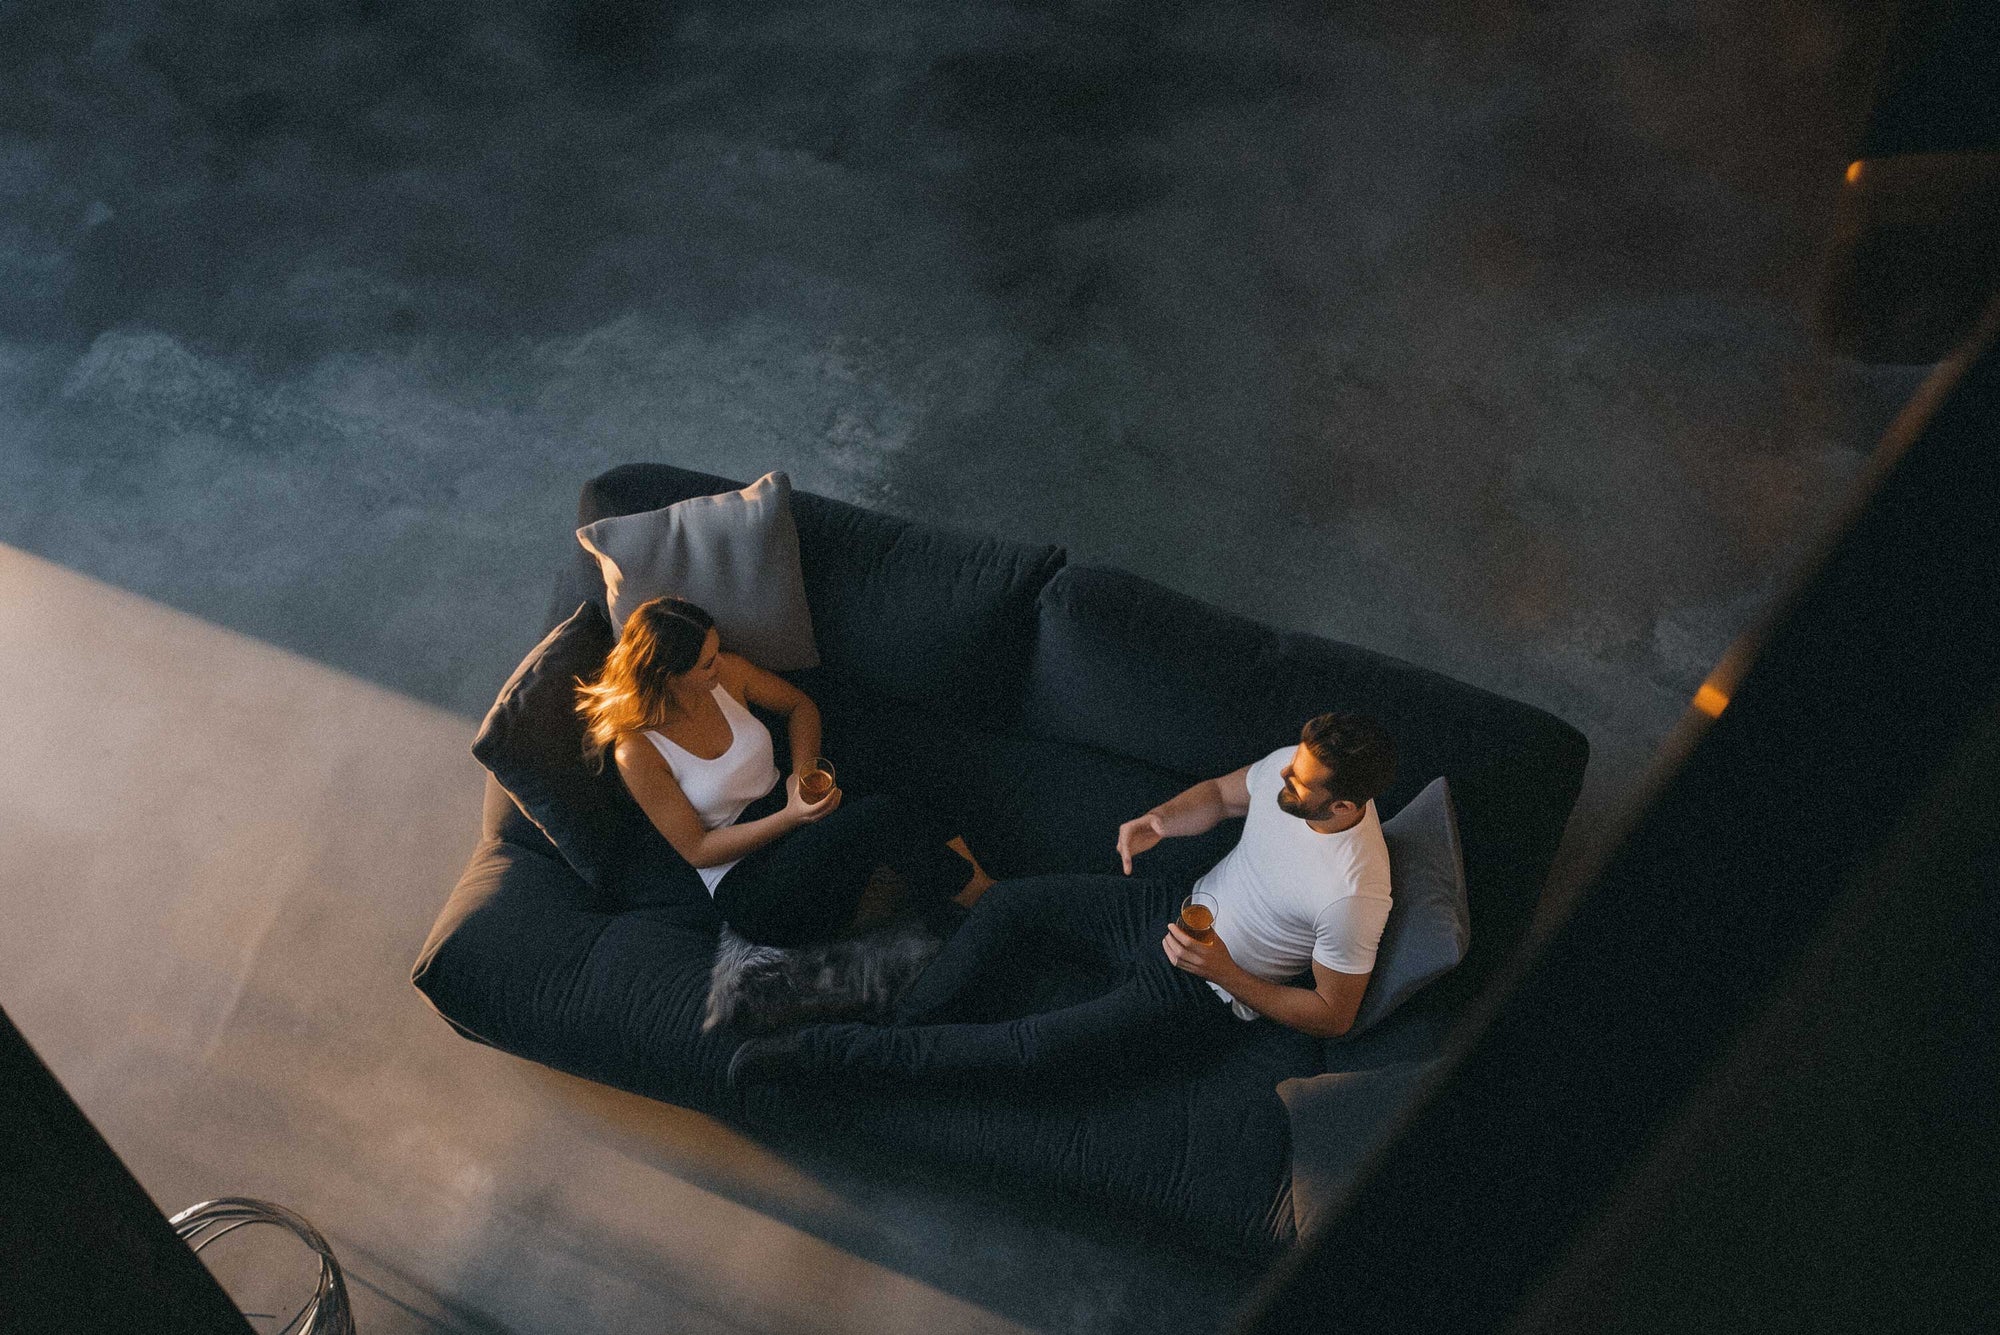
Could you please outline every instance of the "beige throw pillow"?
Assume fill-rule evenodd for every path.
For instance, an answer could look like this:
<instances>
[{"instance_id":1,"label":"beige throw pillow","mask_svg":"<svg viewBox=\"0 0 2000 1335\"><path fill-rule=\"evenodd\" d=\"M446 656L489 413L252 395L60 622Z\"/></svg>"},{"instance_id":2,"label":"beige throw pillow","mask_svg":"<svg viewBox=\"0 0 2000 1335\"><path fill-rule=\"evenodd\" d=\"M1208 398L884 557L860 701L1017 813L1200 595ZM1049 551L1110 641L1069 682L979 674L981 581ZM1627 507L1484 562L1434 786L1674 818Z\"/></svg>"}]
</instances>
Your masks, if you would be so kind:
<instances>
[{"instance_id":1,"label":"beige throw pillow","mask_svg":"<svg viewBox=\"0 0 2000 1335\"><path fill-rule=\"evenodd\" d=\"M714 619L724 647L769 670L783 671L819 665L801 570L797 532L791 512L789 477L773 471L742 490L692 498L658 510L602 519L577 530L578 542L597 559L605 583L612 625L621 630L632 609L655 596L674 595L701 605Z\"/></svg>"}]
</instances>

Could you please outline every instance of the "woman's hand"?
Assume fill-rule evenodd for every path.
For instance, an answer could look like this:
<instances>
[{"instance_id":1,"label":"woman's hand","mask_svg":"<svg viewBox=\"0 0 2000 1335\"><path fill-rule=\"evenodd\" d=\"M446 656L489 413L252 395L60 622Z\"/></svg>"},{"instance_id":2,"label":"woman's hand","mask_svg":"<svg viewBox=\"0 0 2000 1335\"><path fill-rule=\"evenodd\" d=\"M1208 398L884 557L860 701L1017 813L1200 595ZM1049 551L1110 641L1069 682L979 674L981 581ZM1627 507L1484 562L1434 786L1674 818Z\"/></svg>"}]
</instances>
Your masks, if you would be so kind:
<instances>
[{"instance_id":1,"label":"woman's hand","mask_svg":"<svg viewBox=\"0 0 2000 1335\"><path fill-rule=\"evenodd\" d=\"M787 803L782 813L792 825L802 825L812 823L829 814L841 804L842 790L837 787L833 788L826 797L816 803L806 801L801 794L798 775L794 773L786 777Z\"/></svg>"},{"instance_id":2,"label":"woman's hand","mask_svg":"<svg viewBox=\"0 0 2000 1335\"><path fill-rule=\"evenodd\" d=\"M1231 977L1240 971L1219 935L1208 942L1199 941L1175 923L1169 923L1167 936L1163 940L1163 949L1170 962L1176 967L1197 977L1229 988Z\"/></svg>"}]
</instances>

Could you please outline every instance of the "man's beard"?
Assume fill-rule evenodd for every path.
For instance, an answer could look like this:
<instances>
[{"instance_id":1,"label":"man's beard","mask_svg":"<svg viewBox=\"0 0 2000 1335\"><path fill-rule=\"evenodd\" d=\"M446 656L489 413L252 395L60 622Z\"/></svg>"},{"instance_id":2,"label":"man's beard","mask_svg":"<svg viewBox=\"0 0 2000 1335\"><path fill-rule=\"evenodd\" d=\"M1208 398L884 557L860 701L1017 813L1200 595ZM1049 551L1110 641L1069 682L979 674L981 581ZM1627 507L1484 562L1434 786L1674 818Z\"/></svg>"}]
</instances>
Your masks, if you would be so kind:
<instances>
[{"instance_id":1,"label":"man's beard","mask_svg":"<svg viewBox=\"0 0 2000 1335\"><path fill-rule=\"evenodd\" d=\"M1294 796L1290 789L1281 789L1277 797L1277 803L1281 810L1290 815L1309 821L1325 820L1329 818L1334 802L1338 799L1329 799L1321 806L1317 808Z\"/></svg>"}]
</instances>

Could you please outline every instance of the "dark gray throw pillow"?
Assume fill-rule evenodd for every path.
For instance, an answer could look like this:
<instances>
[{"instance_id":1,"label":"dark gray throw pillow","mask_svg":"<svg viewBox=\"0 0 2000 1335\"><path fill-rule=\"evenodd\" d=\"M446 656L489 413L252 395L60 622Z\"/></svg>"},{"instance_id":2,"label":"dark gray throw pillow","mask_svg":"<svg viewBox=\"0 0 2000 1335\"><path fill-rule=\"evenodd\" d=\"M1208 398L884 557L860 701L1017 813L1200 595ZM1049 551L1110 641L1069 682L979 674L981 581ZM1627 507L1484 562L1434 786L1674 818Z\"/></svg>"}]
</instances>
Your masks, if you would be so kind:
<instances>
[{"instance_id":1,"label":"dark gray throw pillow","mask_svg":"<svg viewBox=\"0 0 2000 1335\"><path fill-rule=\"evenodd\" d=\"M1455 813L1446 779L1438 777L1381 827L1390 859L1393 904L1378 947L1377 961L1349 1038L1377 1024L1422 987L1459 964L1470 945L1470 919L1462 855Z\"/></svg>"},{"instance_id":2,"label":"dark gray throw pillow","mask_svg":"<svg viewBox=\"0 0 2000 1335\"><path fill-rule=\"evenodd\" d=\"M1412 1103L1424 1078L1439 1064L1435 1060L1406 1062L1376 1069L1283 1080L1276 1089L1288 1112L1292 1138L1293 1212L1301 1237L1314 1232L1341 1199L1369 1155L1386 1140L1405 1108Z\"/></svg>"},{"instance_id":3,"label":"dark gray throw pillow","mask_svg":"<svg viewBox=\"0 0 2000 1335\"><path fill-rule=\"evenodd\" d=\"M629 906L683 904L713 915L712 903L697 874L661 835L631 797L608 756L600 772L584 759L584 722L575 709L575 684L597 675L615 639L608 621L594 602L585 602L530 651L502 688L473 742L472 753L589 886Z\"/></svg>"}]
</instances>

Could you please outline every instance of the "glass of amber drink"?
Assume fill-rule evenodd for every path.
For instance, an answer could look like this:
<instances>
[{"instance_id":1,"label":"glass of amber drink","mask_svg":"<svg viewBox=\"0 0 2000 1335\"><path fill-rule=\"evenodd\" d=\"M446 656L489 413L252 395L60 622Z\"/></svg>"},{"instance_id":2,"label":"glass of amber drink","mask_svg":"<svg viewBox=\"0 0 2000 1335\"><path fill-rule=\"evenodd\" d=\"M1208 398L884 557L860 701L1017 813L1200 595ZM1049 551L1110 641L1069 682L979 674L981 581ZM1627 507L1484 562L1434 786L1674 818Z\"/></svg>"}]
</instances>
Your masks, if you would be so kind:
<instances>
[{"instance_id":1,"label":"glass of amber drink","mask_svg":"<svg viewBox=\"0 0 2000 1335\"><path fill-rule=\"evenodd\" d=\"M827 798L836 783L833 765L821 756L799 771L799 785L801 796L810 804L817 804Z\"/></svg>"},{"instance_id":2,"label":"glass of amber drink","mask_svg":"<svg viewBox=\"0 0 2000 1335\"><path fill-rule=\"evenodd\" d=\"M1184 899L1180 908L1179 923L1183 931L1203 943L1213 943L1216 939L1213 928L1216 916L1216 902L1213 896L1205 892L1193 892Z\"/></svg>"}]
</instances>

